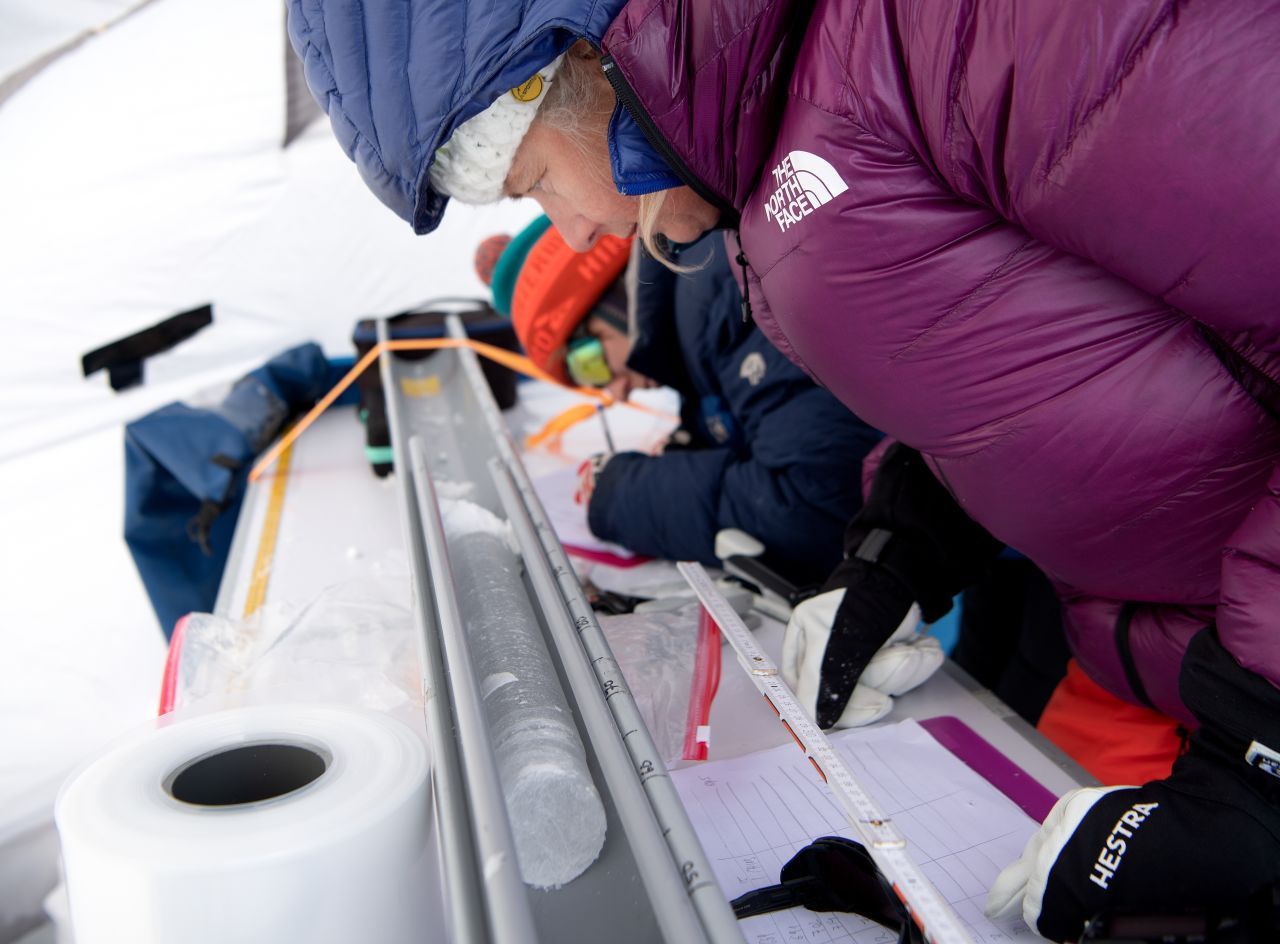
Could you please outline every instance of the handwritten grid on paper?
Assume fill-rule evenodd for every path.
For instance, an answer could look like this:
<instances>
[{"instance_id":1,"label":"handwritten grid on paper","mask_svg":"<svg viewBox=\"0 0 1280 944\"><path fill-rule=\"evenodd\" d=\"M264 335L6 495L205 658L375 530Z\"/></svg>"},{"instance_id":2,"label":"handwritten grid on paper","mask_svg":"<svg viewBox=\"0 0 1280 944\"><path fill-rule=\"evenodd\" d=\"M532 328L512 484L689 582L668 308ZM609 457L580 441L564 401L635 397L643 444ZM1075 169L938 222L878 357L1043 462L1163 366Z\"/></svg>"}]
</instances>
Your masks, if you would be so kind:
<instances>
[{"instance_id":1,"label":"handwritten grid on paper","mask_svg":"<svg viewBox=\"0 0 1280 944\"><path fill-rule=\"evenodd\" d=\"M837 733L829 738L858 781L905 837L914 862L952 906L979 944L1037 939L1019 919L993 923L982 914L986 893L1001 868L1016 859L1039 824L934 740L913 720L896 724ZM803 846L824 834L860 838L802 753L791 744L739 758L705 763L671 772L674 781L725 894L731 899L752 889L776 883L782 866ZM791 909L746 919L739 924L749 944L808 944L812 942L853 942L857 944L892 944L897 936L860 916Z\"/></svg>"}]
</instances>

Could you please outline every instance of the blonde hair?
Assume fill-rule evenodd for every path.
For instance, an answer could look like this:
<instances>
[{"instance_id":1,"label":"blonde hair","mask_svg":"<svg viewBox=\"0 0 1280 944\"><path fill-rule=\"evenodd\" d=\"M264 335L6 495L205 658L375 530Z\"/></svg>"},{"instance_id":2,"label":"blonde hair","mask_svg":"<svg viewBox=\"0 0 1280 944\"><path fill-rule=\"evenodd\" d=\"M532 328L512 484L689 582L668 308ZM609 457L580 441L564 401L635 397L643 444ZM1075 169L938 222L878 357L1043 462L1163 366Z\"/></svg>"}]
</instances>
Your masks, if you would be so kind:
<instances>
[{"instance_id":1,"label":"blonde hair","mask_svg":"<svg viewBox=\"0 0 1280 944\"><path fill-rule=\"evenodd\" d=\"M551 83L544 101L538 111L535 121L561 131L585 154L589 153L593 132L605 133L615 100L612 89L599 66L599 55L584 41L578 41L565 55L559 72Z\"/></svg>"},{"instance_id":2,"label":"blonde hair","mask_svg":"<svg viewBox=\"0 0 1280 944\"><path fill-rule=\"evenodd\" d=\"M605 162L598 160L601 142L606 139L609 120L617 102L611 86L600 67L598 53L581 39L567 53L535 120L564 134L578 151L588 172L600 182L613 186L613 180L607 169L607 144ZM671 270L682 273L694 271L702 266L682 266L671 258L656 229L659 215L668 193L664 190L639 196L637 229L642 243L651 256Z\"/></svg>"}]
</instances>

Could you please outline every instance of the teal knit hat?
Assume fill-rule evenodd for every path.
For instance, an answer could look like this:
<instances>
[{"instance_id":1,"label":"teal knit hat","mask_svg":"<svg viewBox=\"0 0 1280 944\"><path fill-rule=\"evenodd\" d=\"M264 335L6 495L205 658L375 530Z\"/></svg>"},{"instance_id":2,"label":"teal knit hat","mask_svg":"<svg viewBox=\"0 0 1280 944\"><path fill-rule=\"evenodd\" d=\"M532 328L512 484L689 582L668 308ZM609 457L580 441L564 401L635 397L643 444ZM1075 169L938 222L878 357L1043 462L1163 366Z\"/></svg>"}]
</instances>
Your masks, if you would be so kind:
<instances>
[{"instance_id":1,"label":"teal knit hat","mask_svg":"<svg viewBox=\"0 0 1280 944\"><path fill-rule=\"evenodd\" d=\"M516 282L526 257L533 246L552 223L544 214L533 221L514 237L502 253L494 267L491 285L493 296L493 307L506 317L511 318L511 304Z\"/></svg>"}]
</instances>

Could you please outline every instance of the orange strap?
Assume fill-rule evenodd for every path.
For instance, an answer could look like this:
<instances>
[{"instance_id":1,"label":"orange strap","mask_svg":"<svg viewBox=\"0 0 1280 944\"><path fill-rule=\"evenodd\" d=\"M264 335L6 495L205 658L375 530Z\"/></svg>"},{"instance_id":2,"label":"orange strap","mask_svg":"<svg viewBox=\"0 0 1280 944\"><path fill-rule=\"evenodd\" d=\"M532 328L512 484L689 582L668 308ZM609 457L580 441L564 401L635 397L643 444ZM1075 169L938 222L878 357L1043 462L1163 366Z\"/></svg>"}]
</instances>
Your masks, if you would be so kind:
<instances>
[{"instance_id":1,"label":"orange strap","mask_svg":"<svg viewBox=\"0 0 1280 944\"><path fill-rule=\"evenodd\" d=\"M469 339L439 338L393 340L376 343L312 409L259 459L250 472L249 481L256 481L296 440L384 352L467 348L518 373L558 386L564 386L525 356L482 342ZM574 392L601 402L607 407L617 402L606 392L597 388L567 387ZM584 404L585 413L564 425L564 430L595 412L594 404ZM627 402L626 406L662 417L669 415L653 408Z\"/></svg>"},{"instance_id":2,"label":"orange strap","mask_svg":"<svg viewBox=\"0 0 1280 944\"><path fill-rule=\"evenodd\" d=\"M586 420L595 415L596 411L595 405L590 403L575 404L552 418L538 431L525 438L524 445L527 450L531 450L545 443L552 453L558 452L563 435L575 425Z\"/></svg>"}]
</instances>

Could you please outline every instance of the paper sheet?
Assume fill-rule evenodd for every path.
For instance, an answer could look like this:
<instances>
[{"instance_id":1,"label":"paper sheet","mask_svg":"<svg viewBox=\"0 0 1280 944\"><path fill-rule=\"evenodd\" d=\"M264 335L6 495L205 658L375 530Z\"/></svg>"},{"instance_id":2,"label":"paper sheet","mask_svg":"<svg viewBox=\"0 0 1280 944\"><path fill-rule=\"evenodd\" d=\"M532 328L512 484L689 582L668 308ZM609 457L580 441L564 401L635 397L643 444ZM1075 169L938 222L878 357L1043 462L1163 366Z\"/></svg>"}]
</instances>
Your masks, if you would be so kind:
<instances>
[{"instance_id":1,"label":"paper sheet","mask_svg":"<svg viewBox=\"0 0 1280 944\"><path fill-rule=\"evenodd\" d=\"M968 926L976 943L1039 939L1020 919L994 923L981 914L987 892L1000 869L1015 860L1039 824L934 740L913 720L895 724L836 733L829 738L856 778L904 834L914 860ZM801 752L791 744L739 758L710 762L673 771L671 775L725 894L731 899L750 890L778 882L781 866L802 846L823 835L860 838ZM896 936L874 923L854 915L812 912L798 908L743 920L739 925L748 944L790 944L850 941L865 944L896 941Z\"/></svg>"},{"instance_id":2,"label":"paper sheet","mask_svg":"<svg viewBox=\"0 0 1280 944\"><path fill-rule=\"evenodd\" d=\"M585 507L574 502L574 495L578 482L577 467L567 466L532 478L532 483L553 528L562 543L586 550L611 554L623 560L632 559L635 555L627 549L615 544L601 541L592 534L587 523Z\"/></svg>"}]
</instances>

